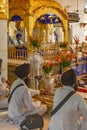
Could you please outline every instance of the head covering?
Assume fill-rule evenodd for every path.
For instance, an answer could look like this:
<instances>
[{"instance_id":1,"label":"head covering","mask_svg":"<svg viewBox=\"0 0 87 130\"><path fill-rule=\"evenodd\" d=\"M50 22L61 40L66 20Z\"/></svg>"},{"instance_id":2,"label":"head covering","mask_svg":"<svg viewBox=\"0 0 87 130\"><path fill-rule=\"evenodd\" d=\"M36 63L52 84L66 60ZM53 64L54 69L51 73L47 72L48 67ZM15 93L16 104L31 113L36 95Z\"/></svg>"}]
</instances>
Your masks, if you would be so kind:
<instances>
[{"instance_id":1,"label":"head covering","mask_svg":"<svg viewBox=\"0 0 87 130\"><path fill-rule=\"evenodd\" d=\"M2 64L2 59L0 57L0 69Z\"/></svg>"},{"instance_id":2,"label":"head covering","mask_svg":"<svg viewBox=\"0 0 87 130\"><path fill-rule=\"evenodd\" d=\"M26 77L24 80L25 83L27 87L29 87L30 81L29 77Z\"/></svg>"},{"instance_id":3,"label":"head covering","mask_svg":"<svg viewBox=\"0 0 87 130\"><path fill-rule=\"evenodd\" d=\"M69 70L63 73L62 77L61 75L61 80L62 84L68 86L68 85L71 86L75 83L76 83L76 75L74 70L72 69Z\"/></svg>"},{"instance_id":4,"label":"head covering","mask_svg":"<svg viewBox=\"0 0 87 130\"><path fill-rule=\"evenodd\" d=\"M22 37L22 34L18 33L17 35L16 33L16 38L21 37Z\"/></svg>"},{"instance_id":5,"label":"head covering","mask_svg":"<svg viewBox=\"0 0 87 130\"><path fill-rule=\"evenodd\" d=\"M30 64L26 63L26 64L19 65L15 70L15 75L20 78L23 79L21 78L27 77L30 71Z\"/></svg>"}]
</instances>

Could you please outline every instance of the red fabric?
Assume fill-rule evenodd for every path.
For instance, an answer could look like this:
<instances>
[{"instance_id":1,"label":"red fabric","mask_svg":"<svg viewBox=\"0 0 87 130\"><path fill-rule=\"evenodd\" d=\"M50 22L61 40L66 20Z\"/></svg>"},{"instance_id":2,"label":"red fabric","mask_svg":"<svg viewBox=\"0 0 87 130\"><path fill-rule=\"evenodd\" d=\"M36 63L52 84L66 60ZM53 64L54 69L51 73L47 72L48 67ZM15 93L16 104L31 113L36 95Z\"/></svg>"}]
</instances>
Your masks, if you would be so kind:
<instances>
[{"instance_id":1,"label":"red fabric","mask_svg":"<svg viewBox=\"0 0 87 130\"><path fill-rule=\"evenodd\" d=\"M79 87L78 89L78 93L79 92L87 93L87 88L83 88Z\"/></svg>"}]
</instances>

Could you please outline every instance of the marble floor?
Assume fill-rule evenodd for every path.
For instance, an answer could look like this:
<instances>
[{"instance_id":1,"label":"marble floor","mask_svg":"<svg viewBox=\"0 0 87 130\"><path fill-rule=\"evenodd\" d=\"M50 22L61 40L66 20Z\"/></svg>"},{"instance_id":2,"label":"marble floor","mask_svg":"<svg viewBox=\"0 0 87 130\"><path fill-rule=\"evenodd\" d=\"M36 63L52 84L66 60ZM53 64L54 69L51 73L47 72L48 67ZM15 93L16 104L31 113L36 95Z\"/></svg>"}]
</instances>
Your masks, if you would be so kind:
<instances>
[{"instance_id":1,"label":"marble floor","mask_svg":"<svg viewBox=\"0 0 87 130\"><path fill-rule=\"evenodd\" d=\"M20 130L19 126L11 123L5 122L0 122L0 130ZM44 125L43 130L48 130L48 126L50 118L50 114L48 113L46 113L43 118L44 120ZM39 129L38 128L38 130L39 130Z\"/></svg>"},{"instance_id":2,"label":"marble floor","mask_svg":"<svg viewBox=\"0 0 87 130\"><path fill-rule=\"evenodd\" d=\"M43 130L48 130L48 127L50 119L50 114L48 113L47 112L44 116L44 126Z\"/></svg>"}]
</instances>

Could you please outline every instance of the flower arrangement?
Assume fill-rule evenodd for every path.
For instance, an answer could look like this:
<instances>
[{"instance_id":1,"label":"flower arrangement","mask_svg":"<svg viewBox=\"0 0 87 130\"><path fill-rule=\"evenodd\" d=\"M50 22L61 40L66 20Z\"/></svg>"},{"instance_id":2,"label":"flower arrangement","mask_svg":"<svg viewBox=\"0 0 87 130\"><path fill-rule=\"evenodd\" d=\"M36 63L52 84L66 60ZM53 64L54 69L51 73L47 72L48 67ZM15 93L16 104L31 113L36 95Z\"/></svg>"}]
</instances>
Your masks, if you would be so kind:
<instances>
[{"instance_id":1,"label":"flower arrangement","mask_svg":"<svg viewBox=\"0 0 87 130\"><path fill-rule=\"evenodd\" d=\"M67 44L63 42L59 42L59 47L62 48L66 48Z\"/></svg>"},{"instance_id":2,"label":"flower arrangement","mask_svg":"<svg viewBox=\"0 0 87 130\"><path fill-rule=\"evenodd\" d=\"M78 45L79 43L79 36L77 37L78 36L74 36L73 38L76 44Z\"/></svg>"},{"instance_id":3,"label":"flower arrangement","mask_svg":"<svg viewBox=\"0 0 87 130\"><path fill-rule=\"evenodd\" d=\"M58 56L57 56L55 60L60 63L61 66L64 67L69 67L71 64L72 59L76 56L72 53L74 52L68 51L63 52L61 51Z\"/></svg>"},{"instance_id":4,"label":"flower arrangement","mask_svg":"<svg viewBox=\"0 0 87 130\"><path fill-rule=\"evenodd\" d=\"M54 64L53 61L47 61L49 62L44 62L43 66L43 70L45 74L47 74L51 73L51 72L53 69Z\"/></svg>"},{"instance_id":5,"label":"flower arrangement","mask_svg":"<svg viewBox=\"0 0 87 130\"><path fill-rule=\"evenodd\" d=\"M42 38L35 37L31 37L30 35L29 42L30 40L30 45L38 49L41 47L41 44L43 40Z\"/></svg>"}]
</instances>

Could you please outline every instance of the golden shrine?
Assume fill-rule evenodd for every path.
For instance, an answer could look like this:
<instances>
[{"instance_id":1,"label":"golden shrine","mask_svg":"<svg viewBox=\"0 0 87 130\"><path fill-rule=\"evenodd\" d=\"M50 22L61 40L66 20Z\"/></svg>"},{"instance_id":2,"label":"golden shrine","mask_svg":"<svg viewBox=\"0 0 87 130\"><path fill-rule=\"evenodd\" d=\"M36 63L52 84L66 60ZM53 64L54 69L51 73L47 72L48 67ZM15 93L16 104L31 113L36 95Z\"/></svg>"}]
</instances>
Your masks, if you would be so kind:
<instances>
[{"instance_id":1,"label":"golden shrine","mask_svg":"<svg viewBox=\"0 0 87 130\"><path fill-rule=\"evenodd\" d=\"M28 0L30 1L24 0L8 0L10 1L4 0L0 0L0 9L1 7L0 15L0 19L6 19L7 21L7 31L10 32L10 31L9 27L11 22L15 22L11 20L14 16L18 16L22 19L20 20L15 20L16 22L15 27L18 29L23 29L22 32L23 30L24 41L27 47L27 49L25 50L19 50L13 46L8 46L8 59L10 62L8 63L9 67L9 72L8 77L14 77L13 76L12 72L15 67L20 63L18 62L22 63L26 62L28 57L31 56L32 52L36 50L30 46L30 42L28 39L29 37L35 35L33 36L43 37L43 42L44 52L45 52L43 57L45 61L46 60L53 60L58 53L58 49L53 36L52 34L53 34L56 29L57 28L59 28L60 34L59 39L61 40L58 42L67 43L67 45L65 49L63 49L64 55L65 53L65 51L69 49L69 43L70 45L69 36L68 17L68 12L67 14L66 8L64 8L57 2L53 0ZM52 24L53 17L55 17L56 15L55 21L61 21L59 24L59 26L57 22L57 25L53 23ZM85 50L84 48L87 48L87 45L83 43L83 52L84 54L87 50L87 49ZM38 22L38 18L43 21L45 20L46 23L44 24ZM48 16L50 23L45 19L47 16L47 14L49 14ZM81 61L81 65L84 64L86 64L87 61ZM76 56L77 55L77 51L81 48L77 48L75 51ZM74 65L78 64L79 65L77 57L76 58L76 62ZM17 32L14 30L14 31L15 36ZM51 39L48 38L52 36L52 39L50 38ZM13 79L11 78L12 80L12 82L15 78L15 77ZM20 31L21 30L16 30L16 31ZM49 36L48 33L48 29L49 31ZM13 65L13 61L14 59L14 63ZM44 46L45 44L45 48ZM55 15L52 15L53 14ZM54 29L55 27L55 30ZM47 36L49 37L46 37Z\"/></svg>"},{"instance_id":2,"label":"golden shrine","mask_svg":"<svg viewBox=\"0 0 87 130\"><path fill-rule=\"evenodd\" d=\"M25 43L27 47L28 48L24 50L20 50L21 51L21 55L19 55L19 51L18 49L13 46L8 46L8 59L12 59L24 61L24 62L28 59L26 58L32 54L32 49L33 49L30 45L29 36L33 36L34 35L40 37L38 38L43 37L43 42L42 46L45 48L42 48L44 51L45 52L43 57L45 60L50 59L54 59L58 52L58 48L57 48L52 32L53 34L55 30L59 29L58 39L59 41L57 42L62 42L67 43L66 49L69 49L70 40L69 39L69 35L68 18L68 14L66 10L66 8L64 8L57 2L53 0L32 0L28 1L24 0L13 0L5 1L7 0L2 0L1 2L0 0L1 9L1 13L0 18L3 19L7 19L8 22L7 27L9 34L11 29L9 29L11 21L12 23L16 22L15 26L19 29L22 29L23 33L23 38ZM21 20L17 21L19 20L12 21L12 18L15 16L20 16ZM55 17L56 15L55 21L60 21L60 23L57 22L57 24L52 23L53 17ZM49 14L48 18L49 18L50 23L46 20L47 14ZM44 19L46 23L42 23L39 21L38 23L38 19L44 21ZM18 30L14 30L13 32L15 36L17 32L16 31ZM51 39L48 38L52 36L52 39L50 38ZM17 64L13 65L16 66ZM53 16L51 15L54 14ZM47 34L49 33L49 35ZM48 31L49 29L49 32ZM84 45L83 46L84 48Z\"/></svg>"},{"instance_id":3,"label":"golden shrine","mask_svg":"<svg viewBox=\"0 0 87 130\"><path fill-rule=\"evenodd\" d=\"M10 1L9 6L9 20L16 14L20 16L23 19L24 25L27 29L29 35L32 35L33 30L35 27L36 23L36 19L42 15L45 14L49 13L50 11L55 14L61 19L63 27L64 33L64 41L67 41L68 37L68 20L67 13L65 11L58 2L54 2L54 0L40 0L42 1L37 0L33 0L26 2L28 1L23 0L21 1L16 1L18 2L12 1ZM41 24L40 26L42 27Z\"/></svg>"},{"instance_id":4,"label":"golden shrine","mask_svg":"<svg viewBox=\"0 0 87 130\"><path fill-rule=\"evenodd\" d=\"M68 46L68 17L67 13L58 2L56 2L53 0L40 0L42 1L36 0L32 0L28 1L24 0L20 1L19 0L15 2L15 0L9 0L9 10L8 27L8 32L10 31L9 28L10 23L12 18L16 15L21 17L22 20L20 21L16 21L16 27L21 28L23 28L24 33L22 34L26 35L24 34L27 32L27 35L25 37L33 36L34 35L36 36L38 31L38 38L43 37L43 45L41 46L45 46L44 49L45 52L44 57L45 60L49 59L53 59L55 56L57 51L57 47L56 47L54 39L52 42L53 36L53 34L50 35L50 38L52 35L52 39L49 39L49 35L47 38L45 38L48 34L47 30L50 30L50 33L54 33L54 27L53 23L49 24L50 23L43 24L37 21L38 17L39 18L45 14L55 14L55 16L57 16L55 20L59 20L60 18L61 23L62 24L57 27L61 28L63 35L60 34L60 41L67 43ZM27 58L27 51L28 51L28 55L29 57L32 53L32 49L33 49L30 45L29 41L27 39L25 42L28 49L28 50L23 50L20 52L24 55L19 56L19 50L15 49L15 47L13 46L9 46L8 49L8 58L11 59L15 59L24 60L24 62ZM49 16L50 22L51 22L53 16ZM26 32L25 32L25 28L26 30ZM25 53L26 55L23 54ZM14 21L13 22L14 24ZM54 44L51 44L52 43Z\"/></svg>"}]
</instances>

